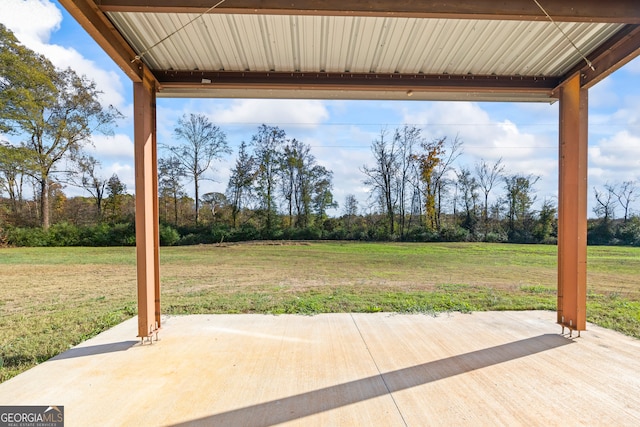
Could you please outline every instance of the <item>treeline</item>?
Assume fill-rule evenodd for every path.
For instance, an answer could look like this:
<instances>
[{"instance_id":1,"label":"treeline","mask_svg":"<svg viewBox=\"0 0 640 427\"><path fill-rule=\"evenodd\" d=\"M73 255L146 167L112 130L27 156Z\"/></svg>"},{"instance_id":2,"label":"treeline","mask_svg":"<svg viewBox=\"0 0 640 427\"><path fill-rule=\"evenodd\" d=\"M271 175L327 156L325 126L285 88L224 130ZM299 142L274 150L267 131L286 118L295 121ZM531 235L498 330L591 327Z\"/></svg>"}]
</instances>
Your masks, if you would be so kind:
<instances>
[{"instance_id":1,"label":"treeline","mask_svg":"<svg viewBox=\"0 0 640 427\"><path fill-rule=\"evenodd\" d=\"M188 195L185 185L206 178L212 160L228 151L225 134L203 116L192 115L181 118L176 129L176 136L183 134L184 127L201 130L184 137L182 143L165 149L166 155L159 160L159 188L160 240L162 245L180 245L268 239L391 241L431 242L436 241L474 241L555 244L557 237L556 206L547 199L535 210L537 176L506 173L501 160L492 163L480 160L471 167L455 165L464 144L458 139L423 140L419 129L407 126L388 133L384 130L370 145L375 163L362 166L363 183L369 187L371 196L368 203L359 202L354 195L347 195L341 208L333 198L332 172L317 163L310 146L294 138L288 138L281 128L261 125L249 142L240 144L225 193L205 193L197 201ZM0 199L0 239L6 244L25 246L104 245L135 245L134 212L135 201L116 174L105 180L97 175L96 162L88 162L75 182L92 196L67 198L60 183L50 182L49 195L52 226L47 229L39 227L40 203L37 196L30 200L9 197ZM594 189L598 219L589 220L589 244L640 245L640 220L633 209L637 187L634 181ZM212 141L201 137L202 130L213 131L216 146L194 148L193 141ZM200 157L208 166L192 164L195 151L211 153L211 158ZM326 215L329 208L337 209L338 215ZM202 171L196 179L187 170ZM0 164L11 156L0 156ZM624 214L616 219L616 210Z\"/></svg>"}]
</instances>

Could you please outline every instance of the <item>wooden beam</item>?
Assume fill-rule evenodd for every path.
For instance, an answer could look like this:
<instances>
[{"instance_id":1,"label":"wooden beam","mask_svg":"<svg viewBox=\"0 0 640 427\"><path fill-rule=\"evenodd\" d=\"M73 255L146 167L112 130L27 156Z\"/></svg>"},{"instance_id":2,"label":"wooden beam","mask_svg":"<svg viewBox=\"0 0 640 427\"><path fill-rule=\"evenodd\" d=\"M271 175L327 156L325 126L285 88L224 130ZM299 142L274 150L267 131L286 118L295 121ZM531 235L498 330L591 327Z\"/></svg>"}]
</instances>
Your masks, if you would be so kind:
<instances>
[{"instance_id":1,"label":"wooden beam","mask_svg":"<svg viewBox=\"0 0 640 427\"><path fill-rule=\"evenodd\" d=\"M534 93L551 95L552 90L560 83L559 79L540 77L510 76L444 75L357 73L251 72L212 71L163 71L155 74L164 89L180 88L221 89L243 89L247 88L280 90L295 89L378 91L382 90L401 91L433 91L493 93Z\"/></svg>"},{"instance_id":2,"label":"wooden beam","mask_svg":"<svg viewBox=\"0 0 640 427\"><path fill-rule=\"evenodd\" d=\"M468 0L452 1L430 0L417 1L405 0L383 0L373 1L351 0L229 0L218 5L211 13L310 15L403 17L436 18L542 21L549 20L533 0ZM640 10L636 0L538 0L555 21L580 22L635 23L640 24ZM102 11L109 12L201 13L208 11L216 2L209 0L96 0Z\"/></svg>"},{"instance_id":3,"label":"wooden beam","mask_svg":"<svg viewBox=\"0 0 640 427\"><path fill-rule=\"evenodd\" d=\"M114 61L133 82L141 82L144 78L149 79L153 79L153 75L143 63L139 60L135 60L136 56L135 52L121 35L111 22L97 6L93 0L59 0L60 4L70 13L87 32Z\"/></svg>"},{"instance_id":4,"label":"wooden beam","mask_svg":"<svg viewBox=\"0 0 640 427\"><path fill-rule=\"evenodd\" d=\"M625 25L618 32L608 39L587 56L587 58L593 67L593 70L586 61L582 60L562 77L558 88L575 76L580 74L582 87L589 89L621 67L635 58L640 55L640 25Z\"/></svg>"},{"instance_id":5,"label":"wooden beam","mask_svg":"<svg viewBox=\"0 0 640 427\"><path fill-rule=\"evenodd\" d=\"M626 64L640 55L640 25L628 25L612 39L608 40L606 44L600 47L598 54L594 56L591 60L594 70L587 66L581 70L581 85L585 88L590 88Z\"/></svg>"},{"instance_id":6,"label":"wooden beam","mask_svg":"<svg viewBox=\"0 0 640 427\"><path fill-rule=\"evenodd\" d=\"M156 334L160 326L159 241L158 200L157 153L156 138L156 89L153 81L145 81L134 84L134 145L135 157L136 239L138 305L138 336L144 338Z\"/></svg>"},{"instance_id":7,"label":"wooden beam","mask_svg":"<svg viewBox=\"0 0 640 427\"><path fill-rule=\"evenodd\" d=\"M558 235L558 298L557 317L558 323L573 330L586 330L586 266L587 244L587 192L588 102L588 91L580 86L580 79L577 75L560 87L559 160Z\"/></svg>"}]
</instances>

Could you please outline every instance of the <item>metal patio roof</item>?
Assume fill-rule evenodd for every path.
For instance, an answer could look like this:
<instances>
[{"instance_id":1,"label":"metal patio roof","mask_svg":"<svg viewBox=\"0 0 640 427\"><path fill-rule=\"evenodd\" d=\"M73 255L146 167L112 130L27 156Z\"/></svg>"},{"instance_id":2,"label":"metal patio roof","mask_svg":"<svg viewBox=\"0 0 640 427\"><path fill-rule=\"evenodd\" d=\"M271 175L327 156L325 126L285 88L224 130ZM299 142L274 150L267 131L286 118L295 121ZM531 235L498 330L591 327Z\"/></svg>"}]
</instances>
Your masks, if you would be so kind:
<instances>
[{"instance_id":1,"label":"metal patio roof","mask_svg":"<svg viewBox=\"0 0 640 427\"><path fill-rule=\"evenodd\" d=\"M135 82L145 77L155 82L160 97L239 97L357 99L388 99L537 101L554 102L558 85L580 72L584 87L589 87L640 53L640 4L633 0L573 0L449 1L271 0L59 0Z\"/></svg>"}]
</instances>

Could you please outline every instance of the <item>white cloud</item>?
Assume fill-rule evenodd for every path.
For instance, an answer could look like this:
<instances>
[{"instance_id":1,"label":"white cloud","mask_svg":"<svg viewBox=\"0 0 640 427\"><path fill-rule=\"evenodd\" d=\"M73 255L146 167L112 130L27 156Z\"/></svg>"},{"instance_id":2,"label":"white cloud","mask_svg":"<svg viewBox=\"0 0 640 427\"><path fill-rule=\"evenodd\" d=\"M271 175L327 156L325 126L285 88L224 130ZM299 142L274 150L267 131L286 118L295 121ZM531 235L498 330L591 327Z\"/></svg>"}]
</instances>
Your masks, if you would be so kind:
<instances>
[{"instance_id":1,"label":"white cloud","mask_svg":"<svg viewBox=\"0 0 640 427\"><path fill-rule=\"evenodd\" d=\"M209 111L212 121L218 124L236 124L240 123L263 124L271 124L275 123L286 124L294 124L306 127L313 127L329 119L329 114L322 101L314 100L279 100L257 99L240 99L232 101L230 107L220 108L219 104L212 104L213 108Z\"/></svg>"},{"instance_id":2,"label":"white cloud","mask_svg":"<svg viewBox=\"0 0 640 427\"><path fill-rule=\"evenodd\" d=\"M492 119L487 112L479 104L466 102L442 102L427 105L425 109L406 112L404 120L408 123L421 123L426 125L423 134L428 139L446 137L450 139L457 137L464 142L462 148L467 157L472 161L482 158L490 162L494 162L501 158L508 169L513 172L524 173L530 173L547 176L557 167L556 162L548 162L549 157L557 156L557 145L551 142L545 134L522 132L516 124L508 120L498 121Z\"/></svg>"},{"instance_id":3,"label":"white cloud","mask_svg":"<svg viewBox=\"0 0 640 427\"><path fill-rule=\"evenodd\" d=\"M96 158L109 161L118 160L124 161L133 159L134 155L134 144L129 135L121 134L116 134L112 136L98 135L93 135L93 145L87 147L87 151Z\"/></svg>"},{"instance_id":4,"label":"white cloud","mask_svg":"<svg viewBox=\"0 0 640 427\"><path fill-rule=\"evenodd\" d=\"M127 192L131 194L135 193L135 176L134 169L132 165L127 163L125 164L119 162L115 162L108 165L103 169L104 174L103 176L108 179L113 175L117 175L121 182L125 184Z\"/></svg>"},{"instance_id":5,"label":"white cloud","mask_svg":"<svg viewBox=\"0 0 640 427\"><path fill-rule=\"evenodd\" d=\"M51 33L58 30L62 21L62 14L55 4L47 0L3 0L0 4L0 21L6 26L13 31L17 38L26 46L32 49L34 45L45 43L49 41Z\"/></svg>"},{"instance_id":6,"label":"white cloud","mask_svg":"<svg viewBox=\"0 0 640 427\"><path fill-rule=\"evenodd\" d=\"M57 45L50 45L42 44L31 49L44 53L57 68L70 68L80 75L83 75L95 82L99 91L102 92L99 96L100 100L103 105L112 105L121 110L125 107L125 99L123 95L124 90L122 82L119 75L115 72L100 68L94 61L85 58L77 51L71 48L67 48Z\"/></svg>"},{"instance_id":7,"label":"white cloud","mask_svg":"<svg viewBox=\"0 0 640 427\"><path fill-rule=\"evenodd\" d=\"M588 188L589 199L590 203L589 212L593 212L594 196L594 188L602 191L605 185L609 184L616 185L626 181L640 181L640 137L630 134L627 130L623 130L607 138L600 139L594 146L589 147L589 165ZM633 204L632 208L637 210L637 204Z\"/></svg>"},{"instance_id":8,"label":"white cloud","mask_svg":"<svg viewBox=\"0 0 640 427\"><path fill-rule=\"evenodd\" d=\"M637 174L640 169L640 137L631 134L626 130L614 134L612 137L599 140L595 146L590 147L589 152L589 158L590 164L595 168L601 168L610 171L611 175L627 176Z\"/></svg>"},{"instance_id":9,"label":"white cloud","mask_svg":"<svg viewBox=\"0 0 640 427\"><path fill-rule=\"evenodd\" d=\"M46 0L1 0L0 5L0 22L12 30L20 42L33 51L43 54L58 68L71 68L79 74L84 75L96 82L98 89L103 92L100 96L101 102L106 105L113 105L120 110L124 105L123 86L120 77L116 72L107 70L101 67L93 61L83 57L76 49L49 43L51 34L59 30L63 19L61 12L53 2Z\"/></svg>"}]
</instances>

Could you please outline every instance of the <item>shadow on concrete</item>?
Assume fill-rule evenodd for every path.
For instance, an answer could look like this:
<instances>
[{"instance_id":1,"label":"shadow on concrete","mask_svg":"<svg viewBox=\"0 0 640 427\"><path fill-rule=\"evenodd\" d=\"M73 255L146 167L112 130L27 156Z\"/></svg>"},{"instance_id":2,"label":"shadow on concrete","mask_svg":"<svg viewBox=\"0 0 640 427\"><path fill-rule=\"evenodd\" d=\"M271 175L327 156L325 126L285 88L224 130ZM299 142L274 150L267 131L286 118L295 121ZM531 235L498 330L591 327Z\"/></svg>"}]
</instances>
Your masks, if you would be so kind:
<instances>
[{"instance_id":1,"label":"shadow on concrete","mask_svg":"<svg viewBox=\"0 0 640 427\"><path fill-rule=\"evenodd\" d=\"M173 425L173 427L192 427L201 425L246 426L249 419L253 427L269 426L290 421L384 395L495 365L549 350L569 344L573 341L561 335L545 334L513 342L389 372L321 389L205 417Z\"/></svg>"},{"instance_id":2,"label":"shadow on concrete","mask_svg":"<svg viewBox=\"0 0 640 427\"><path fill-rule=\"evenodd\" d=\"M129 340L131 341L126 341L97 345L73 348L50 359L51 361L68 359L110 353L123 351L127 350L139 342L140 341Z\"/></svg>"}]
</instances>

